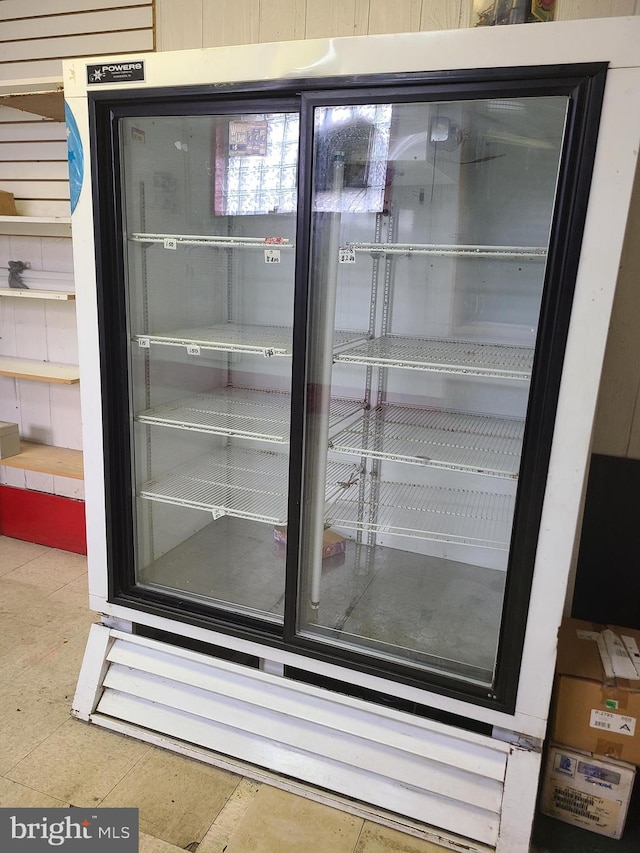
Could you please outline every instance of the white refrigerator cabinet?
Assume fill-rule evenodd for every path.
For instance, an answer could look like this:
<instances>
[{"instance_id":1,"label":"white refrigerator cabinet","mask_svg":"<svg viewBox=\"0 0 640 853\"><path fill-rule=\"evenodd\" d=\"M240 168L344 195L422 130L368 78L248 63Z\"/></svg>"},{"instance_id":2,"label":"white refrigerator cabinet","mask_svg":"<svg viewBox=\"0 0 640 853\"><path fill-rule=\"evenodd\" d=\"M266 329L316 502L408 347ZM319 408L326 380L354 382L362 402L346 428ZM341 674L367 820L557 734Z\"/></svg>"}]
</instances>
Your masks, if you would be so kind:
<instances>
[{"instance_id":1,"label":"white refrigerator cabinet","mask_svg":"<svg viewBox=\"0 0 640 853\"><path fill-rule=\"evenodd\" d=\"M515 853L528 847L560 624L576 539L601 365L640 141L638 20L613 20L260 45L69 61L64 71L74 172L74 260L86 285L78 295L91 605L103 618L91 631L74 703L75 716L320 798L448 844Z\"/></svg>"}]
</instances>

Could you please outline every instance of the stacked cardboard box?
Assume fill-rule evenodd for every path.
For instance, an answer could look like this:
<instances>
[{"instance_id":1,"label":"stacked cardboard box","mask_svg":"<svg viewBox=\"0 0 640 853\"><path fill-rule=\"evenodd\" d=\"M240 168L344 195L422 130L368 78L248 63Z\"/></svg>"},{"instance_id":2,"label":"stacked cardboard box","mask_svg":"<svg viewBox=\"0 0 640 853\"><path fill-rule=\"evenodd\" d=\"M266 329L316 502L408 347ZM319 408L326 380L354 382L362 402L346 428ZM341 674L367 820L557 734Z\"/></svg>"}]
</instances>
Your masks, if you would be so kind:
<instances>
[{"instance_id":1,"label":"stacked cardboard box","mask_svg":"<svg viewBox=\"0 0 640 853\"><path fill-rule=\"evenodd\" d=\"M637 765L640 761L640 632L615 626L604 626L569 618L562 625L559 636L557 671L550 731L550 741L544 778L541 805L542 812L615 838L621 836Z\"/></svg>"}]
</instances>

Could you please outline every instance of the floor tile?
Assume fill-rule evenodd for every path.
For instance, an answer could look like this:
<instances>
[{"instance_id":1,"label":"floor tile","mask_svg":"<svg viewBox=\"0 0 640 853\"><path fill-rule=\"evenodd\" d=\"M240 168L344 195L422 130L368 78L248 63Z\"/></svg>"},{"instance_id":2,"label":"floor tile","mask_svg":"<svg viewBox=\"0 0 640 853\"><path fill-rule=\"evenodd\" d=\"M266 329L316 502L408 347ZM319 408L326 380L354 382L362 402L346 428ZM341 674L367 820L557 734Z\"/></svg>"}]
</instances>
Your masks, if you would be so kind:
<instances>
[{"instance_id":1,"label":"floor tile","mask_svg":"<svg viewBox=\"0 0 640 853\"><path fill-rule=\"evenodd\" d=\"M18 567L52 550L46 546L28 542L4 536L0 536L0 576L12 571Z\"/></svg>"},{"instance_id":2,"label":"floor tile","mask_svg":"<svg viewBox=\"0 0 640 853\"><path fill-rule=\"evenodd\" d=\"M24 693L45 697L53 701L64 703L70 710L86 646L88 629L69 636L57 637L52 636L49 645L38 660L24 667L13 679L13 685L22 689Z\"/></svg>"},{"instance_id":3,"label":"floor tile","mask_svg":"<svg viewBox=\"0 0 640 853\"><path fill-rule=\"evenodd\" d=\"M243 778L236 787L231 796L203 838L198 849L198 853L220 853L226 849L231 835L237 828L261 787L261 784L247 778Z\"/></svg>"},{"instance_id":4,"label":"floor tile","mask_svg":"<svg viewBox=\"0 0 640 853\"><path fill-rule=\"evenodd\" d=\"M26 623L41 631L62 630L69 631L82 629L97 619L96 614L89 611L86 602L81 604L66 600L63 596L55 598L37 587L0 578L0 615L7 615Z\"/></svg>"},{"instance_id":5,"label":"floor tile","mask_svg":"<svg viewBox=\"0 0 640 853\"><path fill-rule=\"evenodd\" d=\"M50 701L46 698L27 694L15 685L5 685L0 692L0 774L3 775L30 753L52 733L69 719L69 708L62 704Z\"/></svg>"},{"instance_id":6,"label":"floor tile","mask_svg":"<svg viewBox=\"0 0 640 853\"><path fill-rule=\"evenodd\" d=\"M13 581L37 588L45 595L52 593L74 580L87 574L87 561L85 556L72 553L51 549L16 568L2 577L6 580Z\"/></svg>"},{"instance_id":7,"label":"floor tile","mask_svg":"<svg viewBox=\"0 0 640 853\"><path fill-rule=\"evenodd\" d=\"M106 807L131 806L139 808L140 830L184 849L190 844L199 843L237 786L241 777L204 763L153 747L149 751L112 790L101 804Z\"/></svg>"},{"instance_id":8,"label":"floor tile","mask_svg":"<svg viewBox=\"0 0 640 853\"><path fill-rule=\"evenodd\" d=\"M139 839L139 853L184 853L183 848L178 847L163 840L142 832L140 832Z\"/></svg>"},{"instance_id":9,"label":"floor tile","mask_svg":"<svg viewBox=\"0 0 640 853\"><path fill-rule=\"evenodd\" d=\"M50 807L54 808L67 807L69 803L59 800L32 788L17 783L0 776L0 807L19 808L46 808Z\"/></svg>"},{"instance_id":10,"label":"floor tile","mask_svg":"<svg viewBox=\"0 0 640 853\"><path fill-rule=\"evenodd\" d=\"M47 668L57 656L57 650L66 648L67 643L83 643L88 633L88 626L72 626L72 631L67 631L64 624L53 624L43 631L34 630L33 626L12 617L0 616L0 684L12 683L19 679L24 687L31 692L39 689L39 675L35 670L31 681L27 672L31 667L40 667L39 672L47 677ZM61 656L74 671L57 670L69 682L77 678L77 645L74 659L69 652ZM59 688L67 688L61 684ZM0 596L2 591L0 583Z\"/></svg>"},{"instance_id":11,"label":"floor tile","mask_svg":"<svg viewBox=\"0 0 640 853\"><path fill-rule=\"evenodd\" d=\"M81 576L76 578L59 589L47 596L47 598L54 601L58 601L64 604L89 609L88 577L86 573Z\"/></svg>"},{"instance_id":12,"label":"floor tile","mask_svg":"<svg viewBox=\"0 0 640 853\"><path fill-rule=\"evenodd\" d=\"M12 780L78 806L88 807L99 804L151 747L132 739L70 718L24 759L5 775Z\"/></svg>"},{"instance_id":13,"label":"floor tile","mask_svg":"<svg viewBox=\"0 0 640 853\"><path fill-rule=\"evenodd\" d=\"M417 838L366 820L364 826L353 853L397 853L446 853L445 848L425 840Z\"/></svg>"},{"instance_id":14,"label":"floor tile","mask_svg":"<svg viewBox=\"0 0 640 853\"><path fill-rule=\"evenodd\" d=\"M363 824L361 819L316 802L263 784L230 839L225 853L305 853L313 851L330 851L334 853L352 853Z\"/></svg>"}]
</instances>

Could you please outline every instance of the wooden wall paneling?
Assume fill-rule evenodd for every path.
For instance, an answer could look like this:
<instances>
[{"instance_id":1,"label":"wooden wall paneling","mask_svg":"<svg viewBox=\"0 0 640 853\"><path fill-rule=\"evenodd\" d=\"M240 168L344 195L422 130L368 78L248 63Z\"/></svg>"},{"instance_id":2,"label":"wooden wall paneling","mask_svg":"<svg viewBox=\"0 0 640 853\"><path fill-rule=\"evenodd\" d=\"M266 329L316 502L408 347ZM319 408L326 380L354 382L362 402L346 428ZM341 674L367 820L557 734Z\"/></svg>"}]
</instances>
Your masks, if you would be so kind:
<instances>
[{"instance_id":1,"label":"wooden wall paneling","mask_svg":"<svg viewBox=\"0 0 640 853\"><path fill-rule=\"evenodd\" d=\"M156 0L156 49L160 51L194 49L200 49L203 45L203 5L206 0Z\"/></svg>"},{"instance_id":2,"label":"wooden wall paneling","mask_svg":"<svg viewBox=\"0 0 640 853\"><path fill-rule=\"evenodd\" d=\"M22 181L10 180L0 182L0 189L14 193L14 198L26 201L31 201L40 199L45 200L69 200L70 193L68 180L38 181L34 180L30 181Z\"/></svg>"},{"instance_id":3,"label":"wooden wall paneling","mask_svg":"<svg viewBox=\"0 0 640 853\"><path fill-rule=\"evenodd\" d=\"M315 0L307 0L305 38L317 38L359 35L368 33L369 0Z\"/></svg>"},{"instance_id":4,"label":"wooden wall paneling","mask_svg":"<svg viewBox=\"0 0 640 853\"><path fill-rule=\"evenodd\" d=\"M213 0L204 0L203 9L203 29L202 38L204 47L240 44L256 43L259 39L260 11L260 0L235 0L231 2L220 3Z\"/></svg>"},{"instance_id":5,"label":"wooden wall paneling","mask_svg":"<svg viewBox=\"0 0 640 853\"><path fill-rule=\"evenodd\" d=\"M421 17L419 30L424 31L453 29L470 26L473 0L423 0Z\"/></svg>"},{"instance_id":6,"label":"wooden wall paneling","mask_svg":"<svg viewBox=\"0 0 640 853\"><path fill-rule=\"evenodd\" d=\"M46 121L36 121L29 122L0 122L0 138L1 142L22 141L28 140L31 141L59 141L66 142L66 129L64 124L60 122Z\"/></svg>"},{"instance_id":7,"label":"wooden wall paneling","mask_svg":"<svg viewBox=\"0 0 640 853\"><path fill-rule=\"evenodd\" d=\"M23 79L61 78L62 70L61 58L50 59L12 62L4 62L0 59L0 81Z\"/></svg>"},{"instance_id":8,"label":"wooden wall paneling","mask_svg":"<svg viewBox=\"0 0 640 853\"><path fill-rule=\"evenodd\" d=\"M637 235L640 228L640 166L636 174L620 268L616 289L600 387L594 432L593 453L612 456L632 456L640 458L639 428L637 424L638 414L638 395L640 388L640 290L638 286L638 273L640 269L640 242Z\"/></svg>"},{"instance_id":9,"label":"wooden wall paneling","mask_svg":"<svg viewBox=\"0 0 640 853\"><path fill-rule=\"evenodd\" d=\"M261 0L260 5L259 32L259 42L283 41L303 39L305 37L307 0Z\"/></svg>"},{"instance_id":10,"label":"wooden wall paneling","mask_svg":"<svg viewBox=\"0 0 640 853\"><path fill-rule=\"evenodd\" d=\"M153 34L151 30L135 30L131 31L108 32L41 39L35 38L26 41L0 42L1 55L0 72L9 64L20 62L25 63L34 60L47 60L53 57L63 57L149 51L153 49ZM22 73L14 75L16 80L31 75ZM3 73L1 79L14 79Z\"/></svg>"},{"instance_id":11,"label":"wooden wall paneling","mask_svg":"<svg viewBox=\"0 0 640 853\"><path fill-rule=\"evenodd\" d=\"M11 180L22 181L26 180L59 181L68 181L68 164L64 161L20 162L0 162L0 184Z\"/></svg>"},{"instance_id":12,"label":"wooden wall paneling","mask_svg":"<svg viewBox=\"0 0 640 853\"><path fill-rule=\"evenodd\" d=\"M633 16L639 13L637 0L556 0L556 11L555 20L568 20L590 18L625 16Z\"/></svg>"},{"instance_id":13,"label":"wooden wall paneling","mask_svg":"<svg viewBox=\"0 0 640 853\"><path fill-rule=\"evenodd\" d=\"M0 20L10 20L24 18L39 18L57 15L68 15L90 11L94 8L105 9L120 9L124 7L145 6L152 6L153 0L98 0L92 3L88 0L1 0L0 5Z\"/></svg>"},{"instance_id":14,"label":"wooden wall paneling","mask_svg":"<svg viewBox=\"0 0 640 853\"><path fill-rule=\"evenodd\" d=\"M36 36L37 40L88 34L106 33L153 28L153 10L151 5L144 6L140 5L127 8L85 12L72 15L68 14L40 17L36 20L22 17L15 20L5 20L0 29L0 43L31 41ZM57 52L46 51L45 55L64 55Z\"/></svg>"},{"instance_id":15,"label":"wooden wall paneling","mask_svg":"<svg viewBox=\"0 0 640 853\"><path fill-rule=\"evenodd\" d=\"M47 121L12 108L0 107L0 189L13 193L19 213L23 215L56 215L69 216L69 191L65 124L58 122Z\"/></svg>"},{"instance_id":16,"label":"wooden wall paneling","mask_svg":"<svg viewBox=\"0 0 640 853\"><path fill-rule=\"evenodd\" d=\"M67 155L66 142L52 141L48 141L44 142L40 141L32 142L25 140L21 142L6 142L0 141L0 162L48 160L67 160Z\"/></svg>"},{"instance_id":17,"label":"wooden wall paneling","mask_svg":"<svg viewBox=\"0 0 640 853\"><path fill-rule=\"evenodd\" d=\"M369 0L369 19L368 34L414 32L420 29L423 0L397 0L393 4L383 0Z\"/></svg>"}]
</instances>

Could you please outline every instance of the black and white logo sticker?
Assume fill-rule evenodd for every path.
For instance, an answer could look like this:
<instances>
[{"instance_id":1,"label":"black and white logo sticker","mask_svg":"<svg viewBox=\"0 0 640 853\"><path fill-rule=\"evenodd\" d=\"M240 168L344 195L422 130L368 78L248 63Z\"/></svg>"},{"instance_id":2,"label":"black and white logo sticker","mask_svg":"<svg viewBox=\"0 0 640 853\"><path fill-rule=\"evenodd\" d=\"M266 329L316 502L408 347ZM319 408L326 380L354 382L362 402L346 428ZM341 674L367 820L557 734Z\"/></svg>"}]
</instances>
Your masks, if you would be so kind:
<instances>
[{"instance_id":1,"label":"black and white logo sticker","mask_svg":"<svg viewBox=\"0 0 640 853\"><path fill-rule=\"evenodd\" d=\"M120 63L111 63L87 65L87 83L91 85L138 81L145 81L145 64L143 60L134 60Z\"/></svg>"}]
</instances>

